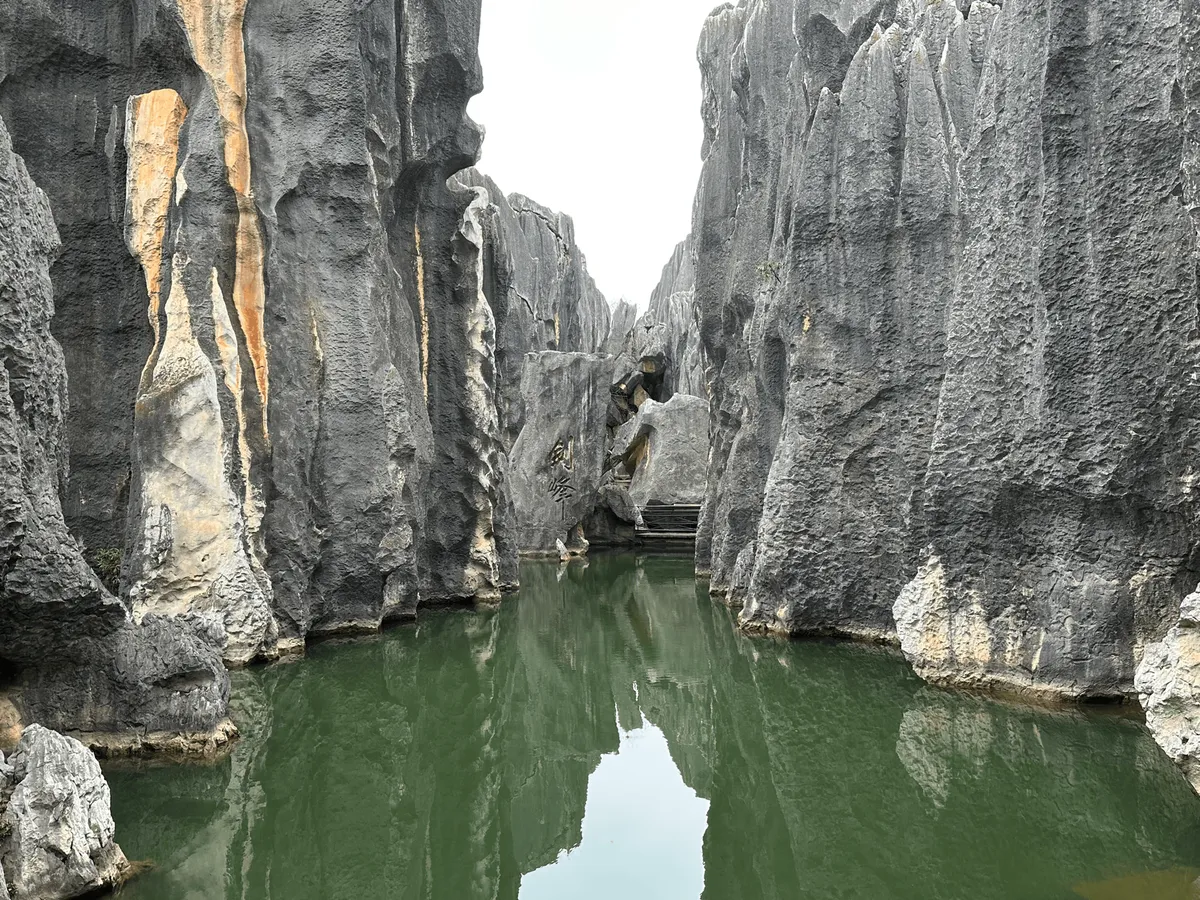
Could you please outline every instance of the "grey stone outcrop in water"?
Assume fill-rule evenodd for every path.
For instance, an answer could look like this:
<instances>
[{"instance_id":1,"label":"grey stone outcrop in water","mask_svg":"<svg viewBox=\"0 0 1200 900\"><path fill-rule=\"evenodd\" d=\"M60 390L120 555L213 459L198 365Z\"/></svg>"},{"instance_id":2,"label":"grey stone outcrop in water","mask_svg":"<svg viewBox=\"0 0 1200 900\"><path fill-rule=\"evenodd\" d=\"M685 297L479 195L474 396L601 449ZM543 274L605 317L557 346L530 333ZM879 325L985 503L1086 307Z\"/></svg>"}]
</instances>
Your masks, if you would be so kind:
<instances>
[{"instance_id":1,"label":"grey stone outcrop in water","mask_svg":"<svg viewBox=\"0 0 1200 900\"><path fill-rule=\"evenodd\" d=\"M120 883L129 863L114 840L115 828L111 813L109 789L94 755L81 743L35 724L27 728L6 766L0 764L0 896L8 897L3 886L6 877L11 886L13 900L65 900Z\"/></svg>"},{"instance_id":2,"label":"grey stone outcrop in water","mask_svg":"<svg viewBox=\"0 0 1200 900\"><path fill-rule=\"evenodd\" d=\"M677 393L666 404L648 400L640 407L635 417L621 427L616 436L611 453L620 458L631 475L629 495L639 509L651 503L668 504L697 504L702 500L706 484L708 449L708 403L703 398Z\"/></svg>"},{"instance_id":3,"label":"grey stone outcrop in water","mask_svg":"<svg viewBox=\"0 0 1200 900\"><path fill-rule=\"evenodd\" d=\"M1136 684L1149 727L1162 747L1184 770L1193 786L1200 792L1200 591L1185 598L1178 622L1169 630L1163 640L1147 647L1137 671Z\"/></svg>"},{"instance_id":4,"label":"grey stone outcrop in water","mask_svg":"<svg viewBox=\"0 0 1200 900\"><path fill-rule=\"evenodd\" d=\"M1133 694L1135 667L1152 726L1171 750L1187 716L1189 620L1179 605L1197 585L1195 477L1187 449L1197 444L1195 229L1193 225L1196 10L1170 0L1128 8L1087 3L806 0L748 0L716 10L706 23L698 52L704 77L705 161L695 209L696 300L711 392L712 463L696 564L751 628L899 640L920 675L934 681L1070 697L1121 697Z\"/></svg>"}]
</instances>

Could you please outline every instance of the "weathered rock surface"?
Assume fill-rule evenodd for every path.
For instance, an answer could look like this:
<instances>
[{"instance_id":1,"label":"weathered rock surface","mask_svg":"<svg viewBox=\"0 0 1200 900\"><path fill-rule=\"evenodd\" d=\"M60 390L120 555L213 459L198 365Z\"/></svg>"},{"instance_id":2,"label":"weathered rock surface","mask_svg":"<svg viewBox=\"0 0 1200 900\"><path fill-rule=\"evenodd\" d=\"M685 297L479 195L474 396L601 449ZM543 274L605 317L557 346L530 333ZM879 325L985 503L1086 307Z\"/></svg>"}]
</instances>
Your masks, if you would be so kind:
<instances>
[{"instance_id":1,"label":"weathered rock surface","mask_svg":"<svg viewBox=\"0 0 1200 900\"><path fill-rule=\"evenodd\" d=\"M497 374L500 420L506 451L512 448L524 422L524 404L520 386L526 354L548 350L567 352L599 353L608 341L612 313L587 271L586 258L575 242L573 221L569 216L552 211L519 194L505 195L495 181L473 168L456 175L455 182L486 190L486 205L479 216L483 227L484 291L495 318Z\"/></svg>"},{"instance_id":2,"label":"weathered rock surface","mask_svg":"<svg viewBox=\"0 0 1200 900\"><path fill-rule=\"evenodd\" d=\"M1197 439L1197 407L1194 389L1196 306L1195 237L1181 185L1181 114L1178 82L1182 34L1178 3L1153 3L1135 16L1104 9L1089 26L1071 12L1008 4L998 16L962 169L972 224L949 317L946 370L926 488L929 553L904 602L916 604L927 624L911 640L921 644L922 671L936 677L946 673L1071 696L1127 694L1143 645L1163 635L1198 578L1189 448ZM989 639L976 647L970 635L983 630Z\"/></svg>"},{"instance_id":3,"label":"weathered rock surface","mask_svg":"<svg viewBox=\"0 0 1200 900\"><path fill-rule=\"evenodd\" d=\"M65 900L118 884L128 864L114 838L115 827L111 813L109 788L94 756L83 744L35 724L26 729L19 745L8 761L11 770L7 786L0 784L0 885L6 875L14 900Z\"/></svg>"},{"instance_id":4,"label":"weathered rock surface","mask_svg":"<svg viewBox=\"0 0 1200 900\"><path fill-rule=\"evenodd\" d=\"M224 658L236 664L297 647L309 633L369 628L414 610L421 600L488 598L497 594L500 550L493 532L503 462L495 394L494 327L483 295L481 209L474 191L446 186L448 177L476 160L481 135L464 110L481 83L477 53L479 0L355 7L318 0L294 4L183 0L113 10L22 0L0 14L0 104L35 175L45 180L68 247L55 271L59 317L73 393L68 429L79 463L65 492L71 524L94 552L124 552L121 587L136 619L198 617L219 630Z\"/></svg>"},{"instance_id":5,"label":"weathered rock surface","mask_svg":"<svg viewBox=\"0 0 1200 900\"><path fill-rule=\"evenodd\" d=\"M24 720L90 733L90 741L117 749L140 741L161 742L169 732L176 743L203 749L229 736L224 721L228 681L208 627L187 617L167 621L148 617L137 625L119 600L109 594L89 568L64 521L58 497L68 469L63 425L67 402L63 353L49 331L54 305L49 266L60 246L46 197L32 182L21 159L12 152L7 130L0 121L0 254L0 463L0 586L0 657L18 713Z\"/></svg>"},{"instance_id":6,"label":"weathered rock surface","mask_svg":"<svg viewBox=\"0 0 1200 900\"><path fill-rule=\"evenodd\" d=\"M930 680L1072 697L1127 697L1145 647L1164 637L1197 581L1194 473L1186 452L1197 440L1194 194L1196 10L1168 0L1131 10L1082 2L839 2L750 0L718 9L706 23L699 51L705 86L705 163L695 209L696 296L711 396L712 463L696 563L751 627L899 640L920 674ZM1185 668L1183 623L1154 652L1157 671ZM1151 709L1163 690L1163 718L1185 690L1147 672L1139 681Z\"/></svg>"},{"instance_id":7,"label":"weathered rock surface","mask_svg":"<svg viewBox=\"0 0 1200 900\"><path fill-rule=\"evenodd\" d=\"M632 476L628 494L638 509L650 504L697 504L703 499L706 483L708 452L708 402L703 398L677 393L666 404L648 400L640 407L636 416L620 428L613 444L612 455L620 458Z\"/></svg>"},{"instance_id":8,"label":"weathered rock surface","mask_svg":"<svg viewBox=\"0 0 1200 900\"><path fill-rule=\"evenodd\" d=\"M637 306L622 298L611 310L609 335L605 341L602 350L604 354L616 357L622 354L630 338L638 317Z\"/></svg>"},{"instance_id":9,"label":"weathered rock surface","mask_svg":"<svg viewBox=\"0 0 1200 900\"><path fill-rule=\"evenodd\" d=\"M695 300L695 272L693 243L691 237L677 246L652 295L646 312L629 327L622 320L631 314L622 307L618 309L607 345L617 358L614 375L612 420L617 426L628 420L647 399L665 402L678 393L706 396L704 352L700 341L699 318Z\"/></svg>"},{"instance_id":10,"label":"weathered rock surface","mask_svg":"<svg viewBox=\"0 0 1200 900\"><path fill-rule=\"evenodd\" d=\"M569 546L579 541L580 526L596 506L606 455L606 426L612 358L591 354L544 351L526 356L522 384L525 412L525 423L512 451L509 481L515 512L517 545L522 553L539 554L554 553L557 540Z\"/></svg>"},{"instance_id":11,"label":"weathered rock surface","mask_svg":"<svg viewBox=\"0 0 1200 900\"><path fill-rule=\"evenodd\" d=\"M1193 786L1200 792L1200 592L1191 594L1184 602L1179 620L1168 632L1162 641L1147 646L1137 671L1136 687L1146 714L1147 724L1159 744L1184 770Z\"/></svg>"}]
</instances>

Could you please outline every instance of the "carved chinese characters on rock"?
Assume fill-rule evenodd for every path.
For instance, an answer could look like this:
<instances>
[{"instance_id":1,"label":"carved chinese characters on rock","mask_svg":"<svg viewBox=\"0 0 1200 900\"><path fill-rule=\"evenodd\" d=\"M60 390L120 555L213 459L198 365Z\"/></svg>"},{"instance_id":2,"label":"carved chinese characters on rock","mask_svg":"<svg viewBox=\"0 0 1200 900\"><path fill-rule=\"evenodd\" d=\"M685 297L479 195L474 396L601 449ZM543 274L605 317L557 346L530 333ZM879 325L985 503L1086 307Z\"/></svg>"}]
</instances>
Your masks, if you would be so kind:
<instances>
[{"instance_id":1,"label":"carved chinese characters on rock","mask_svg":"<svg viewBox=\"0 0 1200 900\"><path fill-rule=\"evenodd\" d=\"M566 439L560 438L553 446L548 459L551 476L549 491L551 496L560 506L562 518L566 520L566 505L574 498L575 490L572 478L575 466L574 455L574 437Z\"/></svg>"}]
</instances>

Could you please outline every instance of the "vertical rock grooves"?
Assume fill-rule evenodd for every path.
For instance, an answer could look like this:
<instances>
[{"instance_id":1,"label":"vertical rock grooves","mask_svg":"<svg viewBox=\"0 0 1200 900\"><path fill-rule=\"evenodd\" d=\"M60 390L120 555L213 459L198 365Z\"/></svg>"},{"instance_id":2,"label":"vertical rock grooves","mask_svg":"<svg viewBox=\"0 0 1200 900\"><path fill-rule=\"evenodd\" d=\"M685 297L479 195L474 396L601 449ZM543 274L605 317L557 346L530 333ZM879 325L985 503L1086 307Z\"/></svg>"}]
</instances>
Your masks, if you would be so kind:
<instances>
[{"instance_id":1,"label":"vertical rock grooves","mask_svg":"<svg viewBox=\"0 0 1200 900\"><path fill-rule=\"evenodd\" d=\"M261 404L266 408L269 382L267 351L263 324L265 300L263 247L257 209L252 196L250 147L246 124L247 78L243 31L246 0L176 0L195 61L206 76L216 98L224 144L224 158L229 184L237 197L237 225L235 246L234 303L244 338L246 351L252 363ZM264 437L268 434L265 415L263 421Z\"/></svg>"},{"instance_id":2,"label":"vertical rock grooves","mask_svg":"<svg viewBox=\"0 0 1200 900\"><path fill-rule=\"evenodd\" d=\"M1134 671L1151 719L1176 757L1196 695L1188 611L1173 631L1182 601L1200 582L1191 448L1197 440L1196 359L1197 303L1190 150L1196 17L1194 5L1162 0L1131 9L1076 0L983 2L745 0L712 13L699 43L705 90L704 168L695 206L696 296L711 391L711 467L696 564L751 628L897 640L927 680L1066 697L1121 698L1134 692Z\"/></svg>"},{"instance_id":3,"label":"vertical rock grooves","mask_svg":"<svg viewBox=\"0 0 1200 900\"><path fill-rule=\"evenodd\" d=\"M275 628L260 568L252 563L245 519L226 464L231 457L223 427L216 371L200 343L191 308L207 306L215 344L229 346L228 324L216 269L194 278L189 271L196 263L187 250L192 233L183 222L171 231L174 243L167 296L160 309L161 271L166 247L153 241L165 239L171 201L181 210L194 206L192 190L202 183L189 184L192 162L190 151L176 173L181 128L186 110L172 90L130 99L127 121L129 248L145 265L156 344L144 375L136 408L133 453L133 499L138 521L131 535L128 570L129 598L136 618L151 612L177 616L199 611L219 618L227 636L225 654L229 662L247 663L272 642ZM226 349L224 357L226 387L240 387L235 355ZM242 448L245 435L237 431Z\"/></svg>"},{"instance_id":4,"label":"vertical rock grooves","mask_svg":"<svg viewBox=\"0 0 1200 900\"><path fill-rule=\"evenodd\" d=\"M82 733L90 744L114 753L146 748L204 751L229 738L233 731L224 717L229 685L211 634L191 617L164 619L149 614L134 623L125 607L98 582L67 529L58 499L67 464L63 419L66 409L66 372L62 350L48 330L54 307L49 265L60 245L45 195L34 185L0 121L0 218L8 224L0 233L0 449L0 597L0 669L14 680L1 686L11 694L1 705L14 707L20 720ZM157 109L168 112L174 105L168 101ZM139 184L154 184L152 176Z\"/></svg>"}]
</instances>

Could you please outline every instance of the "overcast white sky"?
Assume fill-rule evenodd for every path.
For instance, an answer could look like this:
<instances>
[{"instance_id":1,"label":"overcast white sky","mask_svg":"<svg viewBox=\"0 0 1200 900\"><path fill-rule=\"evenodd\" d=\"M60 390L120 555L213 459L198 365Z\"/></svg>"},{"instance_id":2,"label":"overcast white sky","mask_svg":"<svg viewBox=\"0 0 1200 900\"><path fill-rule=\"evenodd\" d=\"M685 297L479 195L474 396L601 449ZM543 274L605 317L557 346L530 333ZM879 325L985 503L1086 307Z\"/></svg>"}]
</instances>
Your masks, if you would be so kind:
<instances>
[{"instance_id":1,"label":"overcast white sky","mask_svg":"<svg viewBox=\"0 0 1200 900\"><path fill-rule=\"evenodd\" d=\"M484 0L480 51L486 88L470 105L471 116L488 130L480 165L507 193L518 192L574 217L579 244L601 291L612 302L624 297L644 308L675 245L689 233L692 201L699 175L702 133L700 75L694 54L703 21L720 0Z\"/></svg>"}]
</instances>

